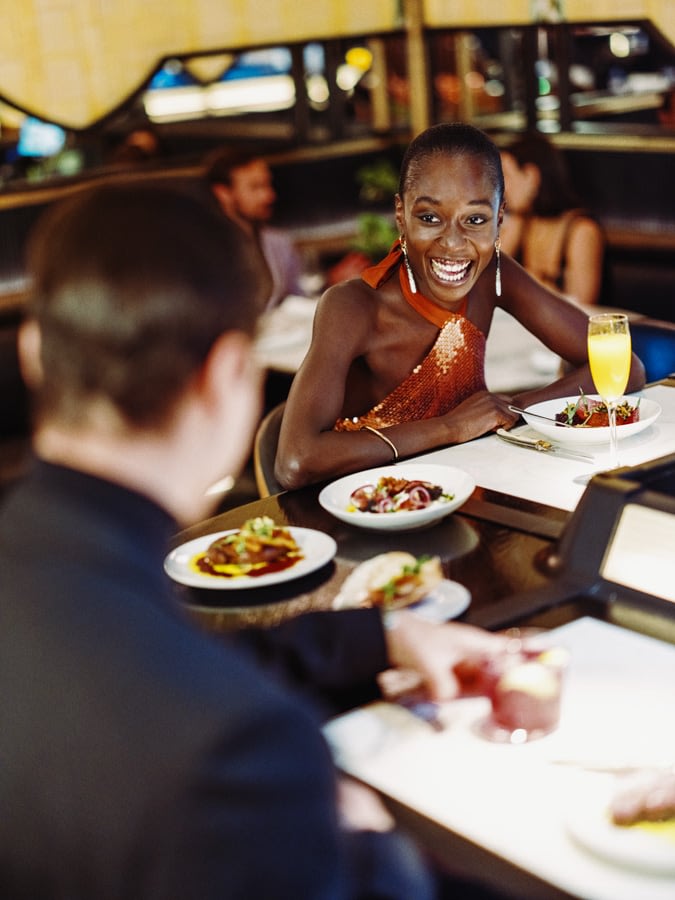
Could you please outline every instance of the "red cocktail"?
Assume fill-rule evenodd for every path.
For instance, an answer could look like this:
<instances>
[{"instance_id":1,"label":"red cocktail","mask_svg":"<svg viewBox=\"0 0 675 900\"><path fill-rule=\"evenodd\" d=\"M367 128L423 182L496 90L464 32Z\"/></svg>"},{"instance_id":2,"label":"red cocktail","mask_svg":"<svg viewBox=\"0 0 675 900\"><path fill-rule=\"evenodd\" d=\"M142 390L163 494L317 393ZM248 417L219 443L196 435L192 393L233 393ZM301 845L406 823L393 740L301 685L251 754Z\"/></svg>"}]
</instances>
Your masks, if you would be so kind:
<instances>
[{"instance_id":1,"label":"red cocktail","mask_svg":"<svg viewBox=\"0 0 675 900\"><path fill-rule=\"evenodd\" d=\"M486 659L481 667L480 681L480 693L487 695L491 702L491 714L480 726L480 734L492 740L517 744L541 737L553 731L559 724L563 678L569 661L568 651L560 647L545 647L541 638L525 638L509 641L503 653Z\"/></svg>"}]
</instances>

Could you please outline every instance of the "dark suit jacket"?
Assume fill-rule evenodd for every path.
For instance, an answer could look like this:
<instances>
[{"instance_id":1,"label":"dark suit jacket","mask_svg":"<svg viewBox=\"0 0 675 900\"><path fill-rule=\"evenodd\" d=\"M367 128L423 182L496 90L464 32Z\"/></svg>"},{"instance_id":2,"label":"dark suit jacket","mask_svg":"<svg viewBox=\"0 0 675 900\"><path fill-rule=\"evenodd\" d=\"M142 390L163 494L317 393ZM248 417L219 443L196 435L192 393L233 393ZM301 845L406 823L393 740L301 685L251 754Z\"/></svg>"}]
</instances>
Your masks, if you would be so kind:
<instances>
[{"instance_id":1,"label":"dark suit jacket","mask_svg":"<svg viewBox=\"0 0 675 900\"><path fill-rule=\"evenodd\" d=\"M244 654L194 630L175 603L161 565L175 524L163 511L139 495L79 473L39 463L28 480L6 499L0 512L0 895L4 898L81 898L85 900L235 898L262 900L268 898L424 897L427 887L408 845L380 835L343 835L336 822L333 767L312 712L266 677ZM382 893L371 887L384 877Z\"/></svg>"}]
</instances>

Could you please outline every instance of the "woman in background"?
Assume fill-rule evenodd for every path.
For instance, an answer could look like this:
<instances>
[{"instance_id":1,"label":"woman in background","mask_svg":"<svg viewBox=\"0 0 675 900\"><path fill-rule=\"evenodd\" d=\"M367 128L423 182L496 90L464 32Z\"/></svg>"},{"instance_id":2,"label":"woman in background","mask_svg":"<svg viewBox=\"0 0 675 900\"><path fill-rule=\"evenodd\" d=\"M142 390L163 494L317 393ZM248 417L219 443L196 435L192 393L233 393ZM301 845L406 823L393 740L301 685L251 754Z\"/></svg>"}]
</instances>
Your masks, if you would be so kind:
<instances>
[{"instance_id":1,"label":"woman in background","mask_svg":"<svg viewBox=\"0 0 675 900\"><path fill-rule=\"evenodd\" d=\"M503 149L501 156L505 182L506 210L501 232L501 246L542 283L585 305L598 304L603 288L603 269L605 238L601 227L581 202L572 185L565 158L558 148L542 135L533 134L521 138Z\"/></svg>"}]
</instances>

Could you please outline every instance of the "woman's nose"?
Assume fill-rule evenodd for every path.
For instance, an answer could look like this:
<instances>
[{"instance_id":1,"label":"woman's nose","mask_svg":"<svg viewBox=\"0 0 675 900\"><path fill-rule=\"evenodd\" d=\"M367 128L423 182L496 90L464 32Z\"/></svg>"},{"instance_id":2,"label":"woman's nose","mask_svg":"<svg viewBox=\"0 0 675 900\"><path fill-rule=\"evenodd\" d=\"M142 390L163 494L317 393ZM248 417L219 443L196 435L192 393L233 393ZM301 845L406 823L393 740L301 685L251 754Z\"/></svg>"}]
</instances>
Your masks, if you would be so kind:
<instances>
[{"instance_id":1,"label":"woman's nose","mask_svg":"<svg viewBox=\"0 0 675 900\"><path fill-rule=\"evenodd\" d=\"M448 248L462 247L465 242L465 234L459 223L449 222L444 228L440 237L441 243Z\"/></svg>"}]
</instances>

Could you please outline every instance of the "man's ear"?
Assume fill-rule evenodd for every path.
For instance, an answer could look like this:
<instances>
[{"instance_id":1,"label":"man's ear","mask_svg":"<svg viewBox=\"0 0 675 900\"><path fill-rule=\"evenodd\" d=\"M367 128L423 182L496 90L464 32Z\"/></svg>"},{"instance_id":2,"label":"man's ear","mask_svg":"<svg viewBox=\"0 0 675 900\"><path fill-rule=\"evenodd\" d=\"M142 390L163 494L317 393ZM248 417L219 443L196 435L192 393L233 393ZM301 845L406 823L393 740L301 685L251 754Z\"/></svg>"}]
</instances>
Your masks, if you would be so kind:
<instances>
[{"instance_id":1,"label":"man's ear","mask_svg":"<svg viewBox=\"0 0 675 900\"><path fill-rule=\"evenodd\" d=\"M42 382L44 375L41 356L41 332L38 323L33 319L28 319L20 325L17 341L20 372L25 383L30 390L36 390Z\"/></svg>"},{"instance_id":2,"label":"man's ear","mask_svg":"<svg viewBox=\"0 0 675 900\"><path fill-rule=\"evenodd\" d=\"M248 385L257 370L253 354L253 339L243 331L229 331L222 334L213 344L206 359L203 364L198 377L199 389L206 403L221 403L223 396L234 395Z\"/></svg>"},{"instance_id":3,"label":"man's ear","mask_svg":"<svg viewBox=\"0 0 675 900\"><path fill-rule=\"evenodd\" d=\"M207 439L213 442L212 456L215 452L217 464L213 480L225 474L235 474L240 471L250 450L263 407L264 370L256 362L252 337L242 331L231 331L223 334L215 342L192 387L192 399L197 401L196 409L200 426L204 426Z\"/></svg>"},{"instance_id":4,"label":"man's ear","mask_svg":"<svg viewBox=\"0 0 675 900\"><path fill-rule=\"evenodd\" d=\"M213 194L224 213L229 217L231 217L234 211L231 191L228 186L220 183L215 183L211 185Z\"/></svg>"}]
</instances>

